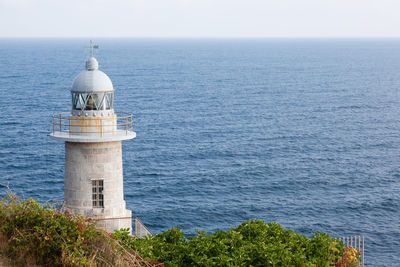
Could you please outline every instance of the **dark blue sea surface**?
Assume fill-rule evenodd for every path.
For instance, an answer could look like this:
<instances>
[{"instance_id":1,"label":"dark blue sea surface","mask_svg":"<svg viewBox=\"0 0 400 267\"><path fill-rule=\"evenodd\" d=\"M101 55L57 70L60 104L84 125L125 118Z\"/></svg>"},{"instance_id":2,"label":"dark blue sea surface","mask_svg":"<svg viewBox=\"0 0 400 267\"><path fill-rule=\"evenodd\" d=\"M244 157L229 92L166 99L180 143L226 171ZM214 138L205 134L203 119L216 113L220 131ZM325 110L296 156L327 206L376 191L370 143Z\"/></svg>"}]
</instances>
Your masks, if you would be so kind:
<instances>
[{"instance_id":1,"label":"dark blue sea surface","mask_svg":"<svg viewBox=\"0 0 400 267\"><path fill-rule=\"evenodd\" d=\"M316 231L326 232L334 236L366 235L366 263L370 266L399 266L400 255L400 39L194 39L97 39L100 48L96 55L101 69L112 79L115 90L115 110L134 113L137 139L123 142L125 200L128 206L153 232L158 233L174 226L183 228L185 234L195 234L196 229L212 232L221 229L226 230L251 218L275 221L293 230L310 236ZM69 90L74 77L83 69L88 52L88 39L0 39L0 183L9 185L19 194L44 201L63 200L64 143L48 139L52 114L70 111L71 103Z\"/></svg>"}]
</instances>

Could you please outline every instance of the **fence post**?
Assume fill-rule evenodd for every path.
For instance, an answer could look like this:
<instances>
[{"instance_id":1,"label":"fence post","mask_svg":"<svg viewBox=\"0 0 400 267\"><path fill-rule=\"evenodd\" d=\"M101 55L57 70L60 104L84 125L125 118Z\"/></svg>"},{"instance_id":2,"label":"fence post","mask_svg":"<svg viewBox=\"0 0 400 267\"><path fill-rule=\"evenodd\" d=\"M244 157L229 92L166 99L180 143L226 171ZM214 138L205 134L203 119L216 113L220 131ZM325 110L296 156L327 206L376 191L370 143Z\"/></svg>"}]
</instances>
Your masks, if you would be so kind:
<instances>
[{"instance_id":1,"label":"fence post","mask_svg":"<svg viewBox=\"0 0 400 267\"><path fill-rule=\"evenodd\" d=\"M364 255L365 256L364 250L365 252L364 241L364 236L362 236L362 254L363 252L362 257L363 267L365 263Z\"/></svg>"},{"instance_id":2,"label":"fence post","mask_svg":"<svg viewBox=\"0 0 400 267\"><path fill-rule=\"evenodd\" d=\"M340 237L339 239L344 245L347 248L351 247L358 250L360 254L360 257L361 263L358 263L357 266L362 267L360 266L364 267L365 265L365 239L364 235L360 236L354 236Z\"/></svg>"}]
</instances>

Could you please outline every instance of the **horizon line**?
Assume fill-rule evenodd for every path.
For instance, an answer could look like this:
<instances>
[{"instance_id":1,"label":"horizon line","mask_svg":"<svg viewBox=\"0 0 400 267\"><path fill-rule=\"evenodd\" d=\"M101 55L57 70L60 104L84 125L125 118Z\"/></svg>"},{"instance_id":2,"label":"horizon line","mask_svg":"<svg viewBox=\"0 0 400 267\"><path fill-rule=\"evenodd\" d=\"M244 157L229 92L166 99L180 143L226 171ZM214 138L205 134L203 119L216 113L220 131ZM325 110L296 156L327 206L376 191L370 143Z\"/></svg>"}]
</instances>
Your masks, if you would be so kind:
<instances>
[{"instance_id":1,"label":"horizon line","mask_svg":"<svg viewBox=\"0 0 400 267\"><path fill-rule=\"evenodd\" d=\"M247 36L230 36L221 37L205 36L185 36L173 36L169 37L165 36L113 36L64 36L0 36L0 39L400 39L400 36Z\"/></svg>"}]
</instances>

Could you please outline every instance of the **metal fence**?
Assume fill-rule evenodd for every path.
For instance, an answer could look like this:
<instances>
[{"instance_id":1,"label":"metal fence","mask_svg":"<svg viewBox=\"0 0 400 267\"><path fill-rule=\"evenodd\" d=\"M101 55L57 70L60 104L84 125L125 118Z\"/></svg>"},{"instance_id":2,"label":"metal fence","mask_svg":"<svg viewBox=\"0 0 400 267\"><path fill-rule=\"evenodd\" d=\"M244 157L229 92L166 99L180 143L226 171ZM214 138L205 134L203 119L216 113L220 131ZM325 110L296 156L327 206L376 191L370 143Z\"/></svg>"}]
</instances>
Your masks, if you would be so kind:
<instances>
[{"instance_id":1,"label":"metal fence","mask_svg":"<svg viewBox=\"0 0 400 267\"><path fill-rule=\"evenodd\" d=\"M338 239L346 246L344 247L351 247L357 249L360 253L361 263L358 264L359 267L364 267L365 263L365 243L364 236L352 236L348 237L342 237Z\"/></svg>"},{"instance_id":2,"label":"metal fence","mask_svg":"<svg viewBox=\"0 0 400 267\"><path fill-rule=\"evenodd\" d=\"M151 236L152 234L150 230L136 217L134 217L135 219L135 234L138 238L142 238L147 236Z\"/></svg>"}]
</instances>

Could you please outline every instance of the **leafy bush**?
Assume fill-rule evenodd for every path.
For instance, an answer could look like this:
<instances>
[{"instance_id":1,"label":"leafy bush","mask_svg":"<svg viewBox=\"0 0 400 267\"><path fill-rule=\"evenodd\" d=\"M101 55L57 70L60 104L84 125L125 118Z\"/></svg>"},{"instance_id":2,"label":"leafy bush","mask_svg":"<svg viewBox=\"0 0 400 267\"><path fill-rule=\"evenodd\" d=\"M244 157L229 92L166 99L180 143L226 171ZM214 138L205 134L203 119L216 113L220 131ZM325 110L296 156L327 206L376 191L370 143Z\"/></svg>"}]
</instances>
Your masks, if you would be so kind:
<instances>
[{"instance_id":1,"label":"leafy bush","mask_svg":"<svg viewBox=\"0 0 400 267\"><path fill-rule=\"evenodd\" d=\"M127 266L130 264L141 265L140 257L136 256L134 251L127 251L120 244L104 231L96 229L95 225L91 223L87 223L85 218L62 212L51 206L44 207L33 199L23 200L19 200L15 195L9 195L0 200L0 251L3 256L13 260L13 264L19 266Z\"/></svg>"},{"instance_id":2,"label":"leafy bush","mask_svg":"<svg viewBox=\"0 0 400 267\"><path fill-rule=\"evenodd\" d=\"M339 241L324 233L317 233L310 238L300 234L295 233L291 230L285 230L281 225L274 223L267 224L260 220L250 220L228 231L218 231L209 235L204 232L198 231L197 236L186 238L180 229L173 228L161 234L141 239L132 238L126 230L117 231L115 235L123 245L138 251L144 257L162 262L167 266L321 266L331 266L342 260L344 245Z\"/></svg>"}]
</instances>

